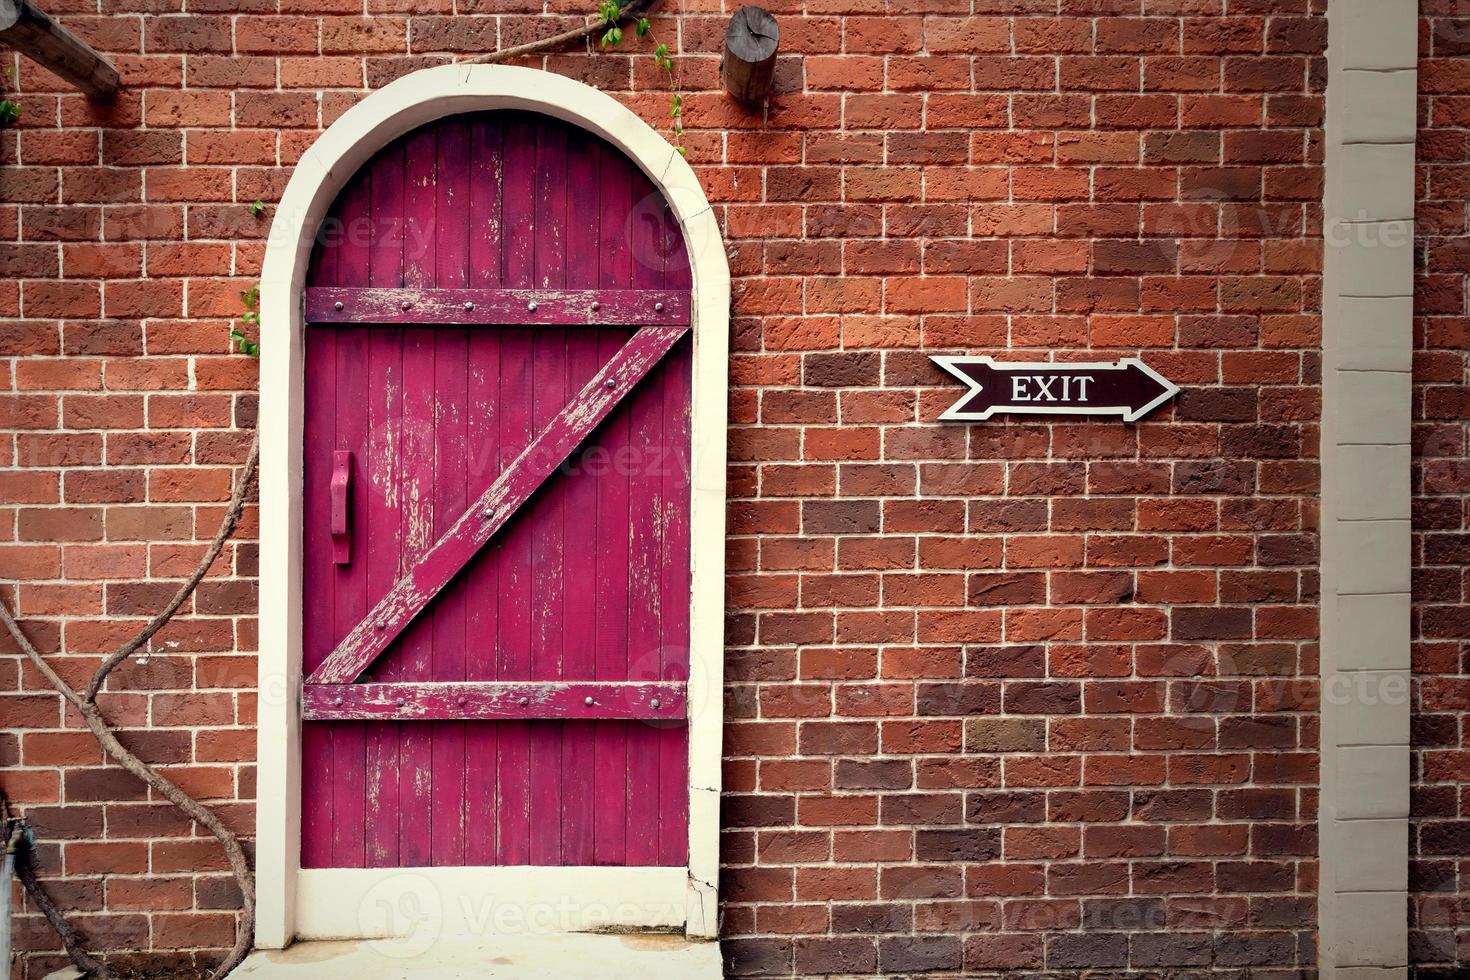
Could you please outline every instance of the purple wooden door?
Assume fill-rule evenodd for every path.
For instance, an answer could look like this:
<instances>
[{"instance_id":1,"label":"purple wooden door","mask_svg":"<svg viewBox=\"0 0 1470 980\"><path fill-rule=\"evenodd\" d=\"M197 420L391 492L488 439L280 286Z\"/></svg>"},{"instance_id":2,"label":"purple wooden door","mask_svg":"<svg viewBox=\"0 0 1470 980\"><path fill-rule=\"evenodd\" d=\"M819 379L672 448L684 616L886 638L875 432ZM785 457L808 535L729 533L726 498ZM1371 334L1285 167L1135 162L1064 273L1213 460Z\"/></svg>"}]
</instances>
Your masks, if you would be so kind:
<instances>
[{"instance_id":1,"label":"purple wooden door","mask_svg":"<svg viewBox=\"0 0 1470 980\"><path fill-rule=\"evenodd\" d=\"M492 112L448 118L407 135L377 154L344 188L318 241L307 281L302 866L684 865L687 852L687 750L684 689L689 659L690 276L679 230L649 180L612 147L590 134L540 115Z\"/></svg>"}]
</instances>

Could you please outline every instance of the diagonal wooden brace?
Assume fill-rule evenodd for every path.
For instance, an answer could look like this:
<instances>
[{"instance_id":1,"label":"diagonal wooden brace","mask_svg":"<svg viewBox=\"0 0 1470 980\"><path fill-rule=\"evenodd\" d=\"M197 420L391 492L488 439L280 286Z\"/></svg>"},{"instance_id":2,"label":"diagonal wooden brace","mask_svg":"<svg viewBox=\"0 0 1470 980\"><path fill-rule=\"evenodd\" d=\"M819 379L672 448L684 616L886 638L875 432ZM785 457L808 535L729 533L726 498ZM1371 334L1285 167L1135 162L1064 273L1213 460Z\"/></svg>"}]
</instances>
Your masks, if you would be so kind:
<instances>
[{"instance_id":1,"label":"diagonal wooden brace","mask_svg":"<svg viewBox=\"0 0 1470 980\"><path fill-rule=\"evenodd\" d=\"M365 616L306 680L306 684L346 684L355 681L433 599L497 533L515 513L687 332L688 326L645 326L638 330L546 428L542 430L494 482Z\"/></svg>"}]
</instances>

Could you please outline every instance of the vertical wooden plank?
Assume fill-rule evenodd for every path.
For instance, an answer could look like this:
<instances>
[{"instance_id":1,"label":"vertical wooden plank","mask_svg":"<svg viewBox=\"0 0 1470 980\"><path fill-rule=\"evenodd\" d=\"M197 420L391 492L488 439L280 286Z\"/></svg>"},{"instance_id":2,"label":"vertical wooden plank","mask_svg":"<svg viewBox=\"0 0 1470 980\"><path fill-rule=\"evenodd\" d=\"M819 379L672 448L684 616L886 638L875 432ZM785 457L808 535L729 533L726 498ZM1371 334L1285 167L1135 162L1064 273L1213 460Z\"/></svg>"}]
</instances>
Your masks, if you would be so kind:
<instances>
[{"instance_id":1,"label":"vertical wooden plank","mask_svg":"<svg viewBox=\"0 0 1470 980\"><path fill-rule=\"evenodd\" d=\"M391 327L371 327L369 358L369 400L370 450L365 482L370 494L366 564L369 600L388 592L403 568L401 506L405 473L401 456L403 330ZM400 723L366 723L366 864L371 867L399 866ZM404 158L401 142L385 150L371 165L372 214L369 258L370 286L403 286L402 241ZM398 680L395 651L389 651L373 674L376 679Z\"/></svg>"},{"instance_id":2,"label":"vertical wooden plank","mask_svg":"<svg viewBox=\"0 0 1470 980\"><path fill-rule=\"evenodd\" d=\"M562 626L565 614L564 548L566 480L557 476L540 490L541 500L534 510L532 565L533 588L531 668L533 679L558 680L562 672ZM539 288L565 288L568 187L566 129L544 125L537 128L535 234L535 276ZM541 721L531 725L531 863L560 864L562 727L560 722ZM567 376L567 332L563 329L537 328L533 339L534 427L538 432L559 416L571 394Z\"/></svg>"},{"instance_id":3,"label":"vertical wooden plank","mask_svg":"<svg viewBox=\"0 0 1470 980\"><path fill-rule=\"evenodd\" d=\"M406 574L435 540L435 353L437 329L430 327L412 327L403 329L403 367L402 422L398 433L401 464L400 510L403 544L399 576ZM403 286L421 289L432 285L435 268L437 130L431 127L415 132L405 141L403 215ZM431 843L432 725L402 724L399 757L400 866L418 867L430 864ZM397 680L428 680L433 660L433 637L438 608L430 608L403 632L397 652Z\"/></svg>"},{"instance_id":4,"label":"vertical wooden plank","mask_svg":"<svg viewBox=\"0 0 1470 980\"><path fill-rule=\"evenodd\" d=\"M689 672L690 519L690 401L691 385L690 340L686 336L670 354L663 367L664 425L664 452L661 464L664 533L661 562L662 644L661 679L687 681ZM659 828L659 865L680 865L687 859L688 779L687 724L658 724L660 753Z\"/></svg>"},{"instance_id":5,"label":"vertical wooden plank","mask_svg":"<svg viewBox=\"0 0 1470 980\"><path fill-rule=\"evenodd\" d=\"M470 128L471 174L468 205L468 283L475 288L490 288L500 285L501 237L501 129L494 115L476 116ZM498 430L501 408L498 400L501 330L469 330L467 349L467 425L468 451L467 500L482 494L500 471ZM497 746L500 724L478 722L467 724L465 738L465 864L472 866L493 865L497 861L498 785ZM467 568L466 679L491 680L498 679L497 646L500 544L494 543Z\"/></svg>"},{"instance_id":6,"label":"vertical wooden plank","mask_svg":"<svg viewBox=\"0 0 1470 980\"><path fill-rule=\"evenodd\" d=\"M657 679L662 656L660 576L662 529L658 519L663 509L662 482L655 472L658 452L663 440L663 411L660 393L664 371L657 368L634 395L630 409L631 445L636 448L630 481L629 556L629 680ZM658 861L660 732L646 723L631 723L628 732L628 822L626 862L630 865L652 865ZM631 226L632 283L635 288L656 288L662 285L661 226L657 210L650 207L651 187L641 173L635 172L633 184L634 216Z\"/></svg>"},{"instance_id":7,"label":"vertical wooden plank","mask_svg":"<svg viewBox=\"0 0 1470 980\"><path fill-rule=\"evenodd\" d=\"M596 668L598 680L625 680L628 675L628 544L630 428L628 407L624 404L605 424L597 444L606 451L607 471L599 480L596 603ZM628 805L628 722L610 721L597 724L594 767L595 825L594 862L600 865L625 864ZM631 260L629 243L625 233L631 210L632 174L628 161L619 154L608 152L602 158L599 236L599 286L606 288L628 288L631 284ZM627 339L627 334L608 330L599 337L599 356L605 363Z\"/></svg>"},{"instance_id":8,"label":"vertical wooden plank","mask_svg":"<svg viewBox=\"0 0 1470 980\"><path fill-rule=\"evenodd\" d=\"M335 568L336 581L333 635L340 641L368 610L368 512L372 490L367 479L370 451L369 419L361 407L368 404L368 366L370 362L370 327L356 325L338 330L337 351L338 403L336 411L337 449L354 453L353 487L350 496L351 563ZM334 865L344 867L363 867L365 860L367 771L366 764L366 729L363 722L335 723L333 809L335 832ZM369 243L359 231L371 221L370 183L363 172L344 191L339 221L333 231L337 244L336 285L366 285L370 283Z\"/></svg>"},{"instance_id":9,"label":"vertical wooden plank","mask_svg":"<svg viewBox=\"0 0 1470 980\"><path fill-rule=\"evenodd\" d=\"M467 479L468 337L465 328L443 327L435 328L433 510L435 539L451 526L467 507ZM438 127L433 285L438 288L464 288L468 286L470 149L467 124L452 120ZM465 781L467 776L465 749L466 723L462 721L429 722L432 756L429 815L430 865L456 866L464 864ZM449 681L466 680L467 598L467 576L442 596L433 610L432 679Z\"/></svg>"},{"instance_id":10,"label":"vertical wooden plank","mask_svg":"<svg viewBox=\"0 0 1470 980\"><path fill-rule=\"evenodd\" d=\"M587 552L588 543L598 540L597 458L582 452L571 458L574 465L566 477L566 503L563 548L566 558L562 677L589 681L596 678L596 567ZM600 219L600 152L597 143L587 133L574 132L567 138L567 266L565 285L569 288L597 288L599 275L596 263L586 259L597 256ZM592 864L594 855L593 788L595 721L564 723L561 768L562 815L562 845L559 863L576 866ZM578 392L601 366L598 330L568 330L567 335L568 391ZM588 439L588 447L596 444L596 436Z\"/></svg>"},{"instance_id":11,"label":"vertical wooden plank","mask_svg":"<svg viewBox=\"0 0 1470 980\"><path fill-rule=\"evenodd\" d=\"M692 338L685 337L661 365L664 418L664 438L661 468L664 536L661 560L662 648L660 675L664 680L688 680L689 668L691 452ZM686 723L658 725L660 750L659 777L659 865L684 864L688 855L688 731ZM660 226L664 261L663 288L689 287L687 254L671 208L663 201Z\"/></svg>"},{"instance_id":12,"label":"vertical wooden plank","mask_svg":"<svg viewBox=\"0 0 1470 980\"><path fill-rule=\"evenodd\" d=\"M303 540L303 576L306 586L318 594L333 588L328 489L336 410L336 328L320 327L305 331L305 380ZM307 723L302 728L302 769L309 777L303 787L301 811L301 860L304 867L324 867L332 865L333 826L332 797L335 782L333 770L333 726L329 723ZM308 671L321 662L335 645L330 603L305 603L303 610L303 662Z\"/></svg>"},{"instance_id":13,"label":"vertical wooden plank","mask_svg":"<svg viewBox=\"0 0 1470 980\"><path fill-rule=\"evenodd\" d=\"M509 288L528 288L535 284L535 130L527 117L517 114L508 119L503 133L502 230L501 268L503 284ZM530 522L521 520L506 528L499 554L498 668L501 680L522 680L531 678L531 621L529 612L534 590L530 574L532 533ZM498 777L500 790L498 864L531 864L531 723L501 723L498 729ZM532 439L532 340L530 330L507 330L502 334L498 404L500 408L500 456L510 459Z\"/></svg>"}]
</instances>

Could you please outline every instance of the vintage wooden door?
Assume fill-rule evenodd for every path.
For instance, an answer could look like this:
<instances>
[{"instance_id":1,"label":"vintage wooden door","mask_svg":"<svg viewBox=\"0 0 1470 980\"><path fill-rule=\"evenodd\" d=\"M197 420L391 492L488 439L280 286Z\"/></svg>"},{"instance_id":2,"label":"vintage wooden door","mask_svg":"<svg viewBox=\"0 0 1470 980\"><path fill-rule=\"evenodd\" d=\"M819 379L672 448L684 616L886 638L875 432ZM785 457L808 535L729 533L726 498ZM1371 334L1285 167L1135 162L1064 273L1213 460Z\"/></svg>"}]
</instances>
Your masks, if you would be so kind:
<instances>
[{"instance_id":1,"label":"vintage wooden door","mask_svg":"<svg viewBox=\"0 0 1470 980\"><path fill-rule=\"evenodd\" d=\"M679 230L652 184L613 147L577 128L538 114L498 111L448 117L392 142L347 182L318 241L307 280L303 518L302 867L315 868L535 865L681 866L686 862L688 809L685 687L689 660L690 275Z\"/></svg>"}]
</instances>

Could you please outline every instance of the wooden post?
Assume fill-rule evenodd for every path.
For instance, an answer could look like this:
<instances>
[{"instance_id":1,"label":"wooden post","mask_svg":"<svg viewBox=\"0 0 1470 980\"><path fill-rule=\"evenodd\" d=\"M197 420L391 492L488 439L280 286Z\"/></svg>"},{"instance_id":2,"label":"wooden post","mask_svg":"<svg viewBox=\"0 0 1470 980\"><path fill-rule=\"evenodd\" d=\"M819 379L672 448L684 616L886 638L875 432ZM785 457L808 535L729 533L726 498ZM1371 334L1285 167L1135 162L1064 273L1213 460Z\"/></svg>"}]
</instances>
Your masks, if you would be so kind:
<instances>
[{"instance_id":1,"label":"wooden post","mask_svg":"<svg viewBox=\"0 0 1470 980\"><path fill-rule=\"evenodd\" d=\"M772 83L780 32L776 20L768 11L756 6L744 6L732 17L725 38L721 67L722 83L728 93L746 105L757 105L765 99Z\"/></svg>"},{"instance_id":2,"label":"wooden post","mask_svg":"<svg viewBox=\"0 0 1470 980\"><path fill-rule=\"evenodd\" d=\"M119 77L115 67L81 40L28 0L0 0L0 40L75 86L91 98L105 100L113 97L119 86Z\"/></svg>"}]
</instances>

